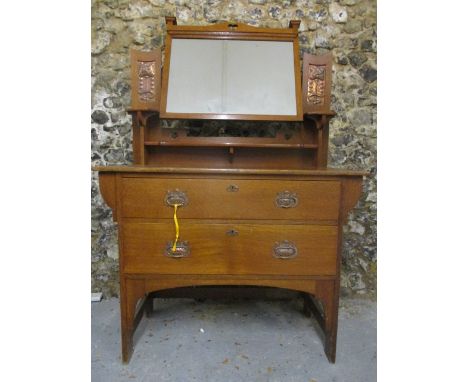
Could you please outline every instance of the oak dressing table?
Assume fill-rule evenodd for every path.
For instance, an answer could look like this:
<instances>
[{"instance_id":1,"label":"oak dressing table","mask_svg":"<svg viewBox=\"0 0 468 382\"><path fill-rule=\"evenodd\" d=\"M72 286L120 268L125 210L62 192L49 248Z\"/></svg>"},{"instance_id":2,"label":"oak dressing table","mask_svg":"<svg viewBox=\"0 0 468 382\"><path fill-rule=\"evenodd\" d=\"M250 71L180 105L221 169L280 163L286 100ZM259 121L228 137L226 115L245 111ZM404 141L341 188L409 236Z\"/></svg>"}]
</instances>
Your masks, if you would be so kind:
<instances>
[{"instance_id":1,"label":"oak dressing table","mask_svg":"<svg viewBox=\"0 0 468 382\"><path fill-rule=\"evenodd\" d=\"M134 166L98 166L101 195L113 212L113 219L118 224L122 350L122 361L129 362L133 347L133 335L151 292L186 286L267 286L302 291L308 310L314 313L325 334L325 352L331 362L335 362L340 274L342 225L360 196L363 172L327 168L329 119L335 114L330 110L331 55L316 57L304 53L302 80L298 44L299 21L291 21L288 29L257 28L238 23L225 23L209 26L178 26L174 17L166 17L165 63L161 73L162 61L160 49L149 52L131 51L132 81L132 122ZM203 121L249 121L266 129L279 122L292 127L266 136L244 136L245 129L239 128L237 136L204 136ZM184 120L197 128L164 128L164 120Z\"/></svg>"}]
</instances>

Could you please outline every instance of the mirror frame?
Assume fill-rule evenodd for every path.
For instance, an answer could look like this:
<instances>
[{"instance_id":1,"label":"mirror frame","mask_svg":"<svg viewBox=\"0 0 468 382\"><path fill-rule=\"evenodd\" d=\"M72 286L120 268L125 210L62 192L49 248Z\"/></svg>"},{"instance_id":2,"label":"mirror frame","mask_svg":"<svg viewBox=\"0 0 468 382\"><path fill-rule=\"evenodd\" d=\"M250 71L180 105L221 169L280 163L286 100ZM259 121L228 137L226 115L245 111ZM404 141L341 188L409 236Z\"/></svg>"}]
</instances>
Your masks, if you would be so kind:
<instances>
[{"instance_id":1,"label":"mirror frame","mask_svg":"<svg viewBox=\"0 0 468 382\"><path fill-rule=\"evenodd\" d=\"M240 23L233 23L225 22L218 24L207 26L177 26L176 17L166 17L166 24L167 32L165 42L165 62L163 67L161 96L160 105L160 118L167 119L195 119L241 120L286 121L303 121L301 78L298 36L298 29L300 24L300 20L292 20L289 24L289 28L259 28ZM296 109L296 115L273 115L251 114L228 114L206 113L174 113L166 111L170 65L172 39L178 39L186 39L240 40L263 41L280 41L293 42L294 71L295 81Z\"/></svg>"}]
</instances>

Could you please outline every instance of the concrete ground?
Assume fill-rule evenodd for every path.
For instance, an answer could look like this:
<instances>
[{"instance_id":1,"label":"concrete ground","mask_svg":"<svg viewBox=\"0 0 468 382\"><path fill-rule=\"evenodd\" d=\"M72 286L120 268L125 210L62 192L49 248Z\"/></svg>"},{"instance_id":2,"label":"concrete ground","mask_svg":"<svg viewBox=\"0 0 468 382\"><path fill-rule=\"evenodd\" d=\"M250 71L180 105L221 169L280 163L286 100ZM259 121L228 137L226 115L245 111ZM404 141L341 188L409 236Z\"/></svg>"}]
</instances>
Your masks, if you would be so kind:
<instances>
[{"instance_id":1,"label":"concrete ground","mask_svg":"<svg viewBox=\"0 0 468 382\"><path fill-rule=\"evenodd\" d=\"M116 298L92 304L92 381L177 382L197 381L202 382L226 382L233 381L264 382L376 382L376 303L368 300L341 298L336 363L331 365L324 354L319 327L314 318L307 318L302 313L301 300L209 300L198 302L192 299L155 299L155 313L148 318L144 316L134 336L135 349L129 365L122 365L120 358L120 332L119 303Z\"/></svg>"}]
</instances>

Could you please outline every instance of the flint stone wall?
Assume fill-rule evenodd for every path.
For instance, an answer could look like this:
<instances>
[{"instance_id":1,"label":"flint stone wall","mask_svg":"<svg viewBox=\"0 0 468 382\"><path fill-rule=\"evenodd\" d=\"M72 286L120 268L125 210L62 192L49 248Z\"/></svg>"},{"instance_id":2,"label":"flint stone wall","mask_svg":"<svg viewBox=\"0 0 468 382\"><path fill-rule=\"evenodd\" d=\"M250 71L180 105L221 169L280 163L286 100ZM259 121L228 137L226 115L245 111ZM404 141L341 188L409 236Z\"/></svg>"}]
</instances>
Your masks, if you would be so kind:
<instances>
[{"instance_id":1,"label":"flint stone wall","mask_svg":"<svg viewBox=\"0 0 468 382\"><path fill-rule=\"evenodd\" d=\"M332 107L337 113L330 125L329 167L367 170L372 174L364 182L362 198L350 215L348 224L344 227L343 246L342 294L360 294L375 296L376 286L376 97L377 93L376 48L376 0L303 0L293 1L239 0L235 1L215 0L202 1L174 0L92 0L92 39L91 50L92 68L91 157L92 165L132 164L132 148L131 119L124 109L130 105L130 79L129 48L145 50L163 46L165 34L165 16L176 16L179 25L206 25L223 21L236 21L259 27L288 27L290 19L301 19L299 38L301 53L321 54L331 51L334 57L333 70ZM112 220L111 211L100 197L97 174L92 173L92 291L102 291L106 298L119 295L117 230Z\"/></svg>"}]
</instances>

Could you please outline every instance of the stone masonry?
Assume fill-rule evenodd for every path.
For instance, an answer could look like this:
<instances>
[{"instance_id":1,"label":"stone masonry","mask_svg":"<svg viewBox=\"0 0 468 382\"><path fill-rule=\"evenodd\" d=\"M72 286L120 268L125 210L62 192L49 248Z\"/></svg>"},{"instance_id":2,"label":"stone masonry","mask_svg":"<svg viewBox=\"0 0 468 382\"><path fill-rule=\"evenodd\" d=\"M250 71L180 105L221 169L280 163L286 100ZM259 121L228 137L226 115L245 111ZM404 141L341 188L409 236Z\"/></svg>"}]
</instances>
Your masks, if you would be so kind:
<instances>
[{"instance_id":1,"label":"stone masonry","mask_svg":"<svg viewBox=\"0 0 468 382\"><path fill-rule=\"evenodd\" d=\"M299 38L301 51L319 55L331 51L334 57L333 68L332 106L337 113L330 126L329 166L370 171L371 175L365 179L363 194L357 206L350 214L348 224L344 227L343 246L342 294L361 294L373 297L376 292L376 113L377 80L376 61L376 0L284 0L280 1L252 0L229 1L225 0L168 0L92 0L92 35L91 48L92 70L91 155L92 165L132 164L132 146L131 119L125 110L130 104L130 48L149 50L155 47L164 48L165 28L165 16L176 16L179 25L206 25L223 21L236 21L259 27L287 27L290 20L301 19ZM100 196L96 172L92 174L92 291L102 291L106 298L119 295L117 229L112 220L111 211Z\"/></svg>"}]
</instances>

